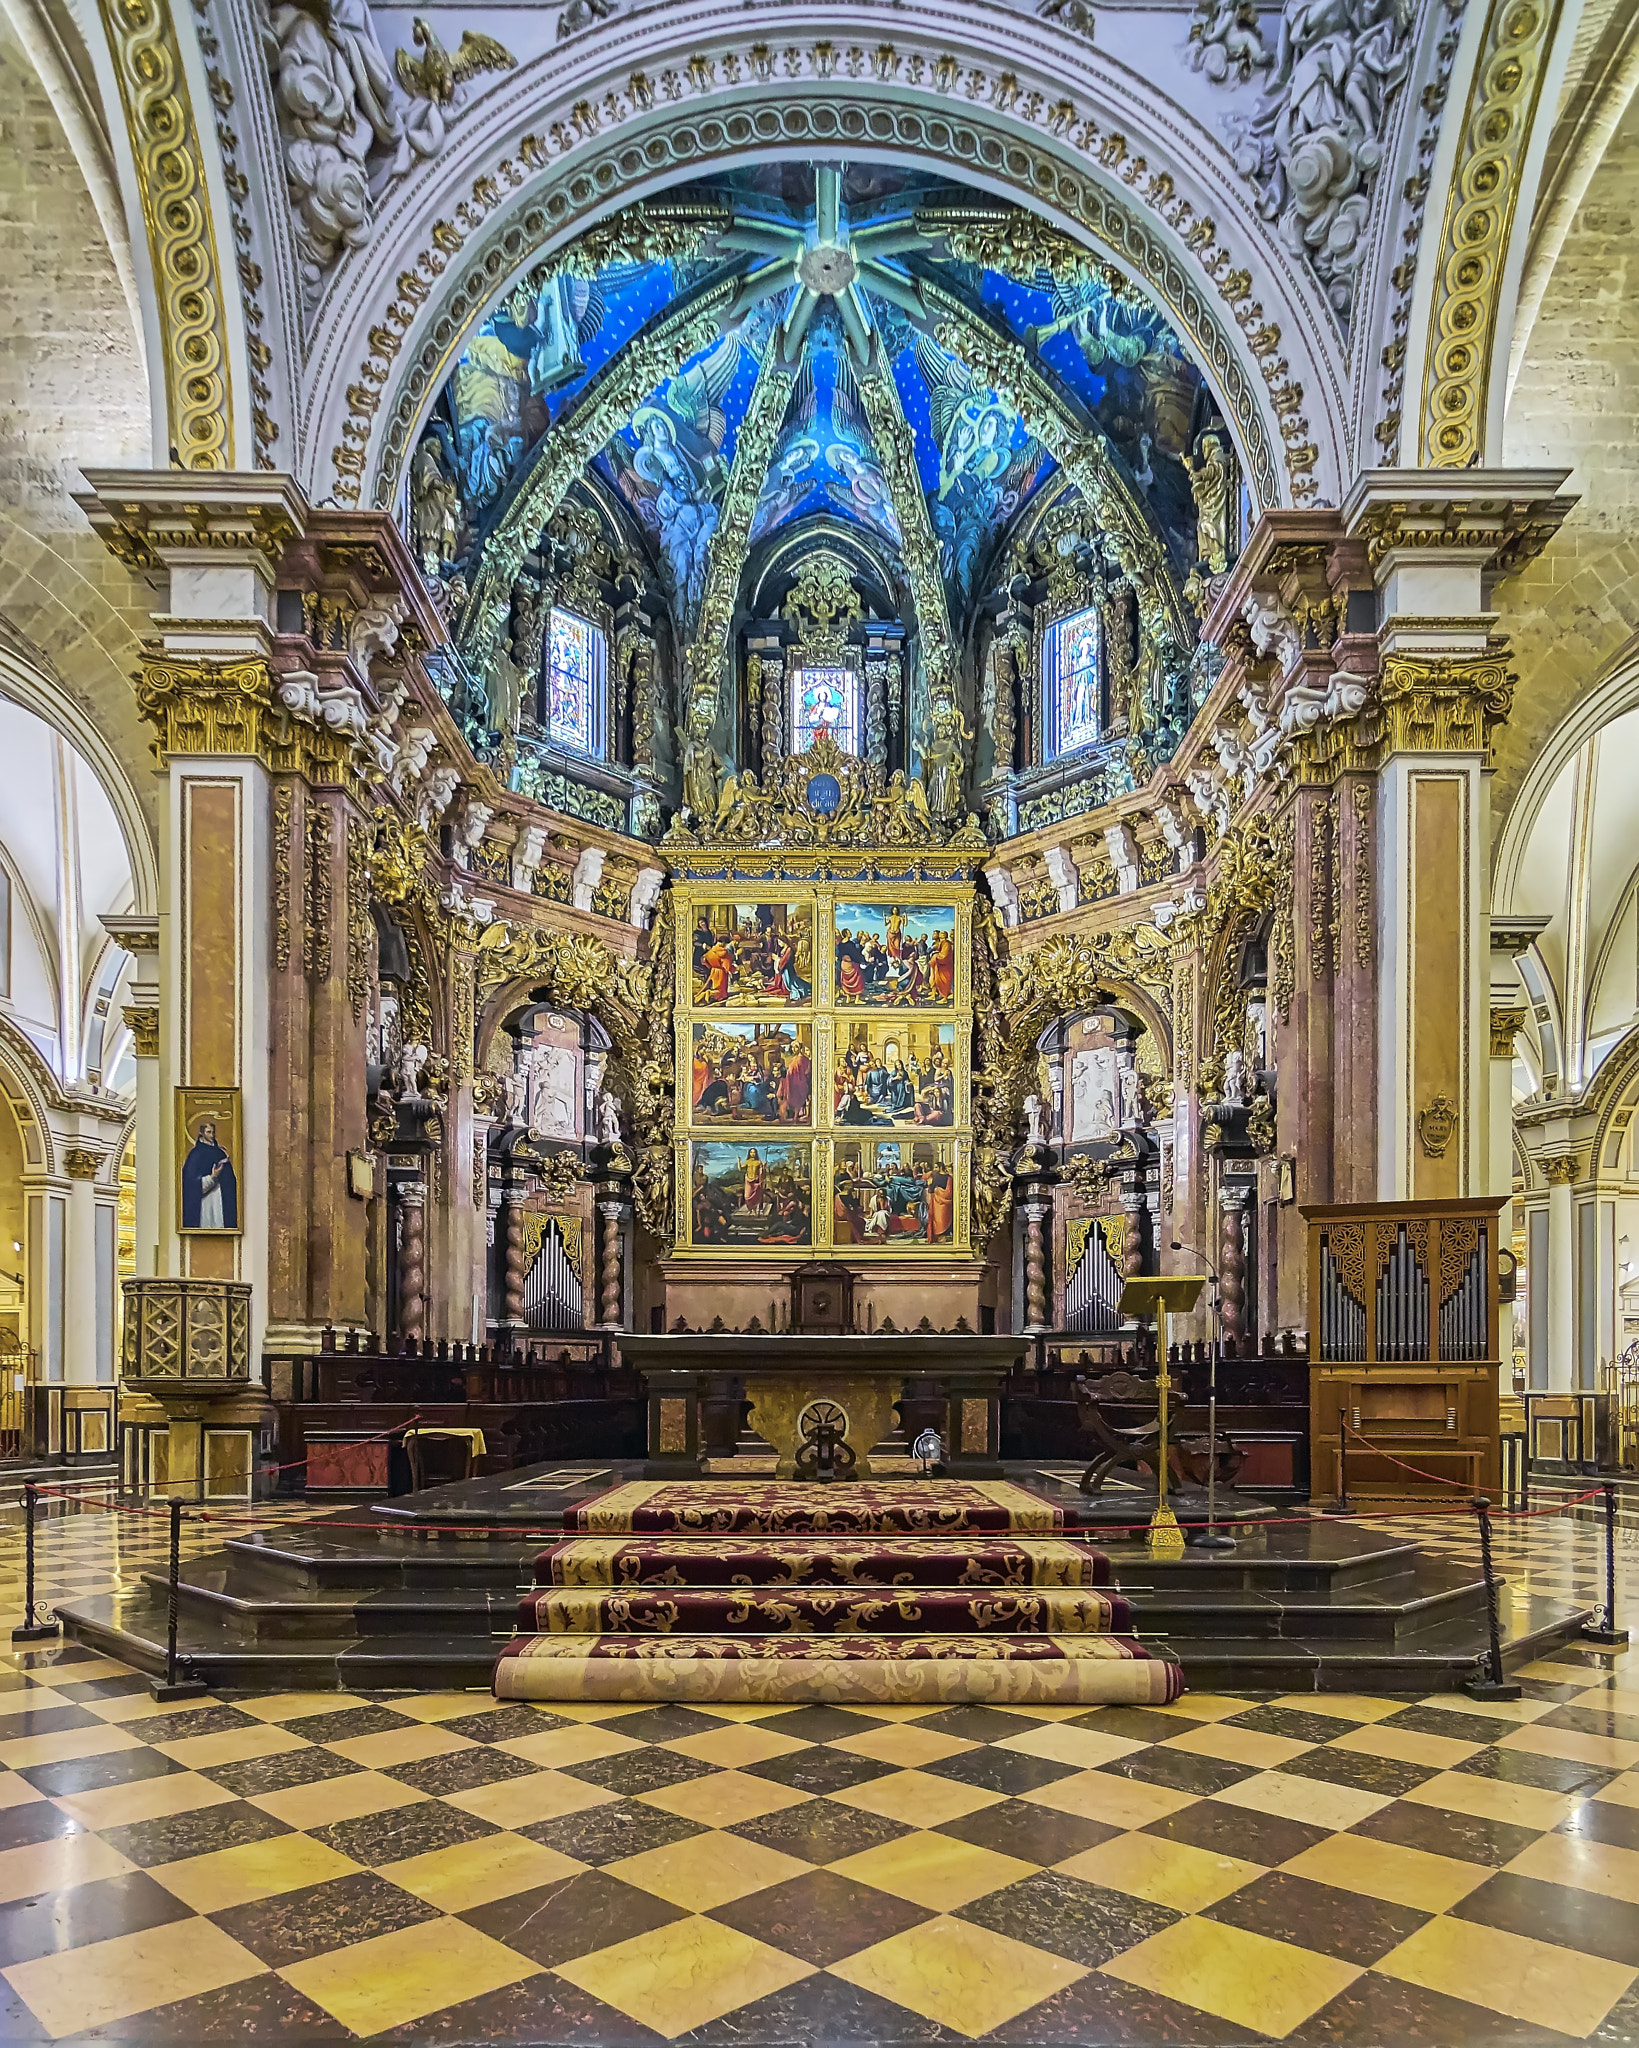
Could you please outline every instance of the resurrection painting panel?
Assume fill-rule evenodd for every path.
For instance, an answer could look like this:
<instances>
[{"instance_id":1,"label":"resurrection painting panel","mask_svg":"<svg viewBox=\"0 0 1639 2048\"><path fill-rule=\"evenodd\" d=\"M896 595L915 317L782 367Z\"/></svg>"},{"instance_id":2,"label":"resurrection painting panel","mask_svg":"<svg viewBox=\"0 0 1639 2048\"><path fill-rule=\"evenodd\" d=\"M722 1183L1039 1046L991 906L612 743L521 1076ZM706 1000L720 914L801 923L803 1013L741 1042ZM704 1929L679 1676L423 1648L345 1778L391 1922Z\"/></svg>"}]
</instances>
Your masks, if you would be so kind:
<instances>
[{"instance_id":1,"label":"resurrection painting panel","mask_svg":"<svg viewBox=\"0 0 1639 2048\"><path fill-rule=\"evenodd\" d=\"M832 1236L834 1244L892 1248L952 1243L954 1232L955 1186L955 1148L950 1141L902 1138L855 1138L840 1136L836 1139L832 1180Z\"/></svg>"},{"instance_id":2,"label":"resurrection painting panel","mask_svg":"<svg viewBox=\"0 0 1639 2048\"><path fill-rule=\"evenodd\" d=\"M839 902L835 909L835 1000L838 1007L948 1007L953 1004L956 978L955 908L948 904L906 906Z\"/></svg>"},{"instance_id":3,"label":"resurrection painting panel","mask_svg":"<svg viewBox=\"0 0 1639 2048\"><path fill-rule=\"evenodd\" d=\"M813 907L807 903L715 901L697 905L692 937L694 1003L698 1006L804 1008L811 1002L813 975Z\"/></svg>"},{"instance_id":4,"label":"resurrection painting panel","mask_svg":"<svg viewBox=\"0 0 1639 2048\"><path fill-rule=\"evenodd\" d=\"M919 1018L888 1021L862 1019L839 1027L833 1086L832 1117L839 1127L952 1126L956 1120L955 1028L952 1023Z\"/></svg>"},{"instance_id":5,"label":"resurrection painting panel","mask_svg":"<svg viewBox=\"0 0 1639 2048\"><path fill-rule=\"evenodd\" d=\"M809 1145L775 1141L750 1143L703 1141L691 1146L691 1236L696 1245L738 1249L809 1245L812 1240L812 1157Z\"/></svg>"},{"instance_id":6,"label":"resurrection painting panel","mask_svg":"<svg viewBox=\"0 0 1639 2048\"><path fill-rule=\"evenodd\" d=\"M812 1074L811 1025L803 1023L714 1020L694 1022L691 1099L692 1118L696 1124L808 1124L811 1120Z\"/></svg>"}]
</instances>

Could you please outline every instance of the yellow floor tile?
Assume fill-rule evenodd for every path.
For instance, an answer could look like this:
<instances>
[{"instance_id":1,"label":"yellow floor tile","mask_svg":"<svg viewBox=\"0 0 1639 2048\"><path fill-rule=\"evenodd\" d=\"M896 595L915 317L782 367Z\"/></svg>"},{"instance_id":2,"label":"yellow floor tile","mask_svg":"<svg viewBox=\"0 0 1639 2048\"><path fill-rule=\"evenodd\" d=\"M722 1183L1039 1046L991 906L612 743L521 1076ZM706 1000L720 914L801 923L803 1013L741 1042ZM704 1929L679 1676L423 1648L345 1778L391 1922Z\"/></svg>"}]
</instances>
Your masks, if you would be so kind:
<instances>
[{"instance_id":1,"label":"yellow floor tile","mask_svg":"<svg viewBox=\"0 0 1639 2048\"><path fill-rule=\"evenodd\" d=\"M1198 1913L1265 1873L1262 1865L1137 1831L1113 1838L1058 1865L1059 1869L1084 1881L1140 1897L1185 1914Z\"/></svg>"},{"instance_id":2,"label":"yellow floor tile","mask_svg":"<svg viewBox=\"0 0 1639 2048\"><path fill-rule=\"evenodd\" d=\"M1182 1699L1150 1710L1170 1717L1195 1721L1216 1721L1247 1713L1253 1704L1249 1699L1190 1692Z\"/></svg>"},{"instance_id":3,"label":"yellow floor tile","mask_svg":"<svg viewBox=\"0 0 1639 2048\"><path fill-rule=\"evenodd\" d=\"M571 1878L585 1867L555 1851L515 1834L484 1837L382 1866L379 1875L449 1914L463 1913L494 1900Z\"/></svg>"},{"instance_id":4,"label":"yellow floor tile","mask_svg":"<svg viewBox=\"0 0 1639 2048\"><path fill-rule=\"evenodd\" d=\"M1358 1835L1340 1833L1305 1850L1281 1867L1315 1882L1430 1913L1446 1911L1493 1874L1488 1867Z\"/></svg>"},{"instance_id":5,"label":"yellow floor tile","mask_svg":"<svg viewBox=\"0 0 1639 2048\"><path fill-rule=\"evenodd\" d=\"M1389 1976L1488 2007L1530 2024L1579 2037L1593 2030L1633 1982L1636 1971L1587 1954L1566 1952L1535 1940L1468 1922L1439 1916L1379 1961L1375 1968Z\"/></svg>"},{"instance_id":6,"label":"yellow floor tile","mask_svg":"<svg viewBox=\"0 0 1639 2048\"><path fill-rule=\"evenodd\" d=\"M557 1966L557 1974L645 2026L670 2037L687 2032L739 2006L768 1995L812 1974L812 1966L710 1919L693 1916Z\"/></svg>"},{"instance_id":7,"label":"yellow floor tile","mask_svg":"<svg viewBox=\"0 0 1639 2048\"><path fill-rule=\"evenodd\" d=\"M1242 1764L1268 1772L1313 1748L1313 1744L1226 1724L1212 1724L1165 1740L1164 1746L1171 1750Z\"/></svg>"},{"instance_id":8,"label":"yellow floor tile","mask_svg":"<svg viewBox=\"0 0 1639 2048\"><path fill-rule=\"evenodd\" d=\"M1505 1867L1511 1872L1594 1893L1631 1904L1639 1904L1639 1852L1574 1835L1545 1834Z\"/></svg>"},{"instance_id":9,"label":"yellow floor tile","mask_svg":"<svg viewBox=\"0 0 1639 2048\"><path fill-rule=\"evenodd\" d=\"M285 1752L291 1749L308 1746L300 1735L276 1724L259 1725L153 1745L161 1753L190 1770L204 1770Z\"/></svg>"},{"instance_id":10,"label":"yellow floor tile","mask_svg":"<svg viewBox=\"0 0 1639 2048\"><path fill-rule=\"evenodd\" d=\"M552 1770L543 1770L528 1778L504 1780L447 1797L446 1803L509 1828L523 1827L613 1801L617 1794Z\"/></svg>"},{"instance_id":11,"label":"yellow floor tile","mask_svg":"<svg viewBox=\"0 0 1639 2048\"><path fill-rule=\"evenodd\" d=\"M220 1707L222 1702L209 1695L171 1703L160 1702L149 1692L126 1695L111 1699L86 1703L86 1709L105 1721L124 1725L176 1714L194 1713Z\"/></svg>"},{"instance_id":12,"label":"yellow floor tile","mask_svg":"<svg viewBox=\"0 0 1639 2048\"><path fill-rule=\"evenodd\" d=\"M1090 1769L1023 1795L1027 1801L1119 1827L1136 1830L1197 1802L1198 1795Z\"/></svg>"},{"instance_id":13,"label":"yellow floor tile","mask_svg":"<svg viewBox=\"0 0 1639 2048\"><path fill-rule=\"evenodd\" d=\"M649 1710L653 1704L647 1702L576 1701L552 1701L548 1710L554 1718L571 1720L582 1723L616 1723L625 1716Z\"/></svg>"},{"instance_id":14,"label":"yellow floor tile","mask_svg":"<svg viewBox=\"0 0 1639 2048\"><path fill-rule=\"evenodd\" d=\"M6 1968L4 1976L52 2035L59 2036L102 2025L187 1997L199 1995L264 1973L264 1964L210 1922L195 1917Z\"/></svg>"},{"instance_id":15,"label":"yellow floor tile","mask_svg":"<svg viewBox=\"0 0 1639 2048\"><path fill-rule=\"evenodd\" d=\"M938 1704L909 1705L860 1703L850 1703L849 1709L884 1724L898 1724L919 1720L944 1711Z\"/></svg>"},{"instance_id":16,"label":"yellow floor tile","mask_svg":"<svg viewBox=\"0 0 1639 2048\"><path fill-rule=\"evenodd\" d=\"M836 1873L940 1913L951 1912L977 1898L1033 1875L1036 1865L940 1834L916 1833L843 1858L828 1867Z\"/></svg>"},{"instance_id":17,"label":"yellow floor tile","mask_svg":"<svg viewBox=\"0 0 1639 2048\"><path fill-rule=\"evenodd\" d=\"M1339 1737L1330 1747L1342 1751L1348 1751L1448 1771L1478 1752L1483 1745L1404 1729L1368 1726Z\"/></svg>"},{"instance_id":18,"label":"yellow floor tile","mask_svg":"<svg viewBox=\"0 0 1639 2048\"><path fill-rule=\"evenodd\" d=\"M296 1722L309 1717L361 1707L370 1703L355 1695L333 1692L291 1692L263 1696L238 1702L242 1711L264 1721Z\"/></svg>"},{"instance_id":19,"label":"yellow floor tile","mask_svg":"<svg viewBox=\"0 0 1639 2048\"><path fill-rule=\"evenodd\" d=\"M1389 1699L1373 1696L1336 1693L1303 1693L1279 1697L1272 1704L1282 1709L1332 1717L1351 1722L1370 1722L1380 1720L1403 1710L1406 1704L1405 1699ZM1242 1711L1247 1711L1249 1702L1241 1702ZM1181 1708L1187 1704L1187 1696L1179 1704Z\"/></svg>"},{"instance_id":20,"label":"yellow floor tile","mask_svg":"<svg viewBox=\"0 0 1639 2048\"><path fill-rule=\"evenodd\" d=\"M46 1796L15 1772L0 1770L0 1811L19 1805L37 1802Z\"/></svg>"},{"instance_id":21,"label":"yellow floor tile","mask_svg":"<svg viewBox=\"0 0 1639 2048\"><path fill-rule=\"evenodd\" d=\"M1630 1807L1639 1807L1639 1772L1631 1772L1618 1776L1593 1795L1595 1799Z\"/></svg>"},{"instance_id":22,"label":"yellow floor tile","mask_svg":"<svg viewBox=\"0 0 1639 2048\"><path fill-rule=\"evenodd\" d=\"M1001 1801L1003 1795L926 1772L902 1771L827 1795L835 1801L919 1828L936 1828L947 1822Z\"/></svg>"},{"instance_id":23,"label":"yellow floor tile","mask_svg":"<svg viewBox=\"0 0 1639 2048\"><path fill-rule=\"evenodd\" d=\"M135 1866L94 1833L74 1833L43 1842L0 1851L0 1904L124 1874Z\"/></svg>"},{"instance_id":24,"label":"yellow floor tile","mask_svg":"<svg viewBox=\"0 0 1639 2048\"><path fill-rule=\"evenodd\" d=\"M1278 1772L1266 1772L1225 1789L1214 1796L1221 1801L1311 1825L1335 1829L1348 1828L1390 1802L1389 1797L1317 1780L1303 1779Z\"/></svg>"},{"instance_id":25,"label":"yellow floor tile","mask_svg":"<svg viewBox=\"0 0 1639 2048\"><path fill-rule=\"evenodd\" d=\"M296 1829L314 1828L383 1811L426 1798L426 1794L374 1772L358 1772L251 1797L250 1803Z\"/></svg>"},{"instance_id":26,"label":"yellow floor tile","mask_svg":"<svg viewBox=\"0 0 1639 2048\"><path fill-rule=\"evenodd\" d=\"M741 1724L703 1732L662 1746L683 1756L728 1770L742 1770L746 1767L803 1747L797 1738L780 1734L776 1727Z\"/></svg>"},{"instance_id":27,"label":"yellow floor tile","mask_svg":"<svg viewBox=\"0 0 1639 2048\"><path fill-rule=\"evenodd\" d=\"M1523 1724L1531 1722L1552 1711L1554 1702L1522 1698L1517 1701L1489 1700L1475 1700L1464 1694L1455 1693L1430 1696L1416 1703L1425 1707Z\"/></svg>"},{"instance_id":28,"label":"yellow floor tile","mask_svg":"<svg viewBox=\"0 0 1639 2048\"><path fill-rule=\"evenodd\" d=\"M1006 1738L993 1746L1088 1770L1107 1763L1146 1745L1090 1728L1050 1724L1021 1735Z\"/></svg>"},{"instance_id":29,"label":"yellow floor tile","mask_svg":"<svg viewBox=\"0 0 1639 2048\"><path fill-rule=\"evenodd\" d=\"M704 1913L729 1902L805 1874L813 1867L792 1857L735 1835L712 1832L625 1858L604 1866L607 1873L684 1909Z\"/></svg>"},{"instance_id":30,"label":"yellow floor tile","mask_svg":"<svg viewBox=\"0 0 1639 2048\"><path fill-rule=\"evenodd\" d=\"M285 1968L280 1975L358 2035L368 2035L413 2022L441 2008L520 1981L537 1973L538 1965L458 1920L448 1918L395 1931Z\"/></svg>"},{"instance_id":31,"label":"yellow floor tile","mask_svg":"<svg viewBox=\"0 0 1639 2048\"><path fill-rule=\"evenodd\" d=\"M1103 1965L1104 1973L1279 2039L1344 1991L1361 1973L1357 1966L1254 1933L1200 1919L1184 1919Z\"/></svg>"},{"instance_id":32,"label":"yellow floor tile","mask_svg":"<svg viewBox=\"0 0 1639 2048\"><path fill-rule=\"evenodd\" d=\"M394 1696L383 1702L393 1711L425 1723L431 1723L480 1714L489 1710L500 1711L504 1705L487 1690L470 1690Z\"/></svg>"},{"instance_id":33,"label":"yellow floor tile","mask_svg":"<svg viewBox=\"0 0 1639 2048\"><path fill-rule=\"evenodd\" d=\"M1584 1733L1570 1729L1525 1726L1504 1737L1499 1747L1588 1764L1595 1767L1621 1771L1639 1765L1639 1743Z\"/></svg>"},{"instance_id":34,"label":"yellow floor tile","mask_svg":"<svg viewBox=\"0 0 1639 2048\"><path fill-rule=\"evenodd\" d=\"M1559 1826L1576 1803L1572 1798L1538 1788L1485 1778L1461 1772L1446 1772L1401 1795L1408 1801L1482 1818L1547 1830Z\"/></svg>"},{"instance_id":35,"label":"yellow floor tile","mask_svg":"<svg viewBox=\"0 0 1639 2048\"><path fill-rule=\"evenodd\" d=\"M751 1722L776 1719L781 1715L795 1710L782 1704L749 1702L691 1703L694 1710L726 1722Z\"/></svg>"},{"instance_id":36,"label":"yellow floor tile","mask_svg":"<svg viewBox=\"0 0 1639 2048\"><path fill-rule=\"evenodd\" d=\"M177 1814L234 1800L234 1793L191 1771L58 1796L55 1803L87 1829L99 1830Z\"/></svg>"},{"instance_id":37,"label":"yellow floor tile","mask_svg":"<svg viewBox=\"0 0 1639 2048\"><path fill-rule=\"evenodd\" d=\"M494 1745L505 1752L546 1768L560 1768L592 1761L640 1747L631 1739L594 1723L550 1730Z\"/></svg>"},{"instance_id":38,"label":"yellow floor tile","mask_svg":"<svg viewBox=\"0 0 1639 2048\"><path fill-rule=\"evenodd\" d=\"M1088 1974L1082 1966L977 1926L940 1916L831 1965L831 1974L970 2037L986 2034Z\"/></svg>"},{"instance_id":39,"label":"yellow floor tile","mask_svg":"<svg viewBox=\"0 0 1639 2048\"><path fill-rule=\"evenodd\" d=\"M7 1695L8 1699L20 1700L26 1697L28 1710L34 1712L57 1708L71 1707L77 1704L49 1686L30 1687L25 1695ZM97 1703L92 1703L87 1711L97 1712ZM11 1711L22 1711L20 1704Z\"/></svg>"},{"instance_id":40,"label":"yellow floor tile","mask_svg":"<svg viewBox=\"0 0 1639 2048\"><path fill-rule=\"evenodd\" d=\"M646 1804L718 1830L805 1801L813 1795L738 1771L724 1769L712 1775L639 1795Z\"/></svg>"},{"instance_id":41,"label":"yellow floor tile","mask_svg":"<svg viewBox=\"0 0 1639 2048\"><path fill-rule=\"evenodd\" d=\"M414 1726L361 1737L329 1745L336 1754L372 1770L381 1771L475 1746L469 1739L434 1724Z\"/></svg>"},{"instance_id":42,"label":"yellow floor tile","mask_svg":"<svg viewBox=\"0 0 1639 2048\"><path fill-rule=\"evenodd\" d=\"M876 1761L904 1768L916 1768L974 1748L971 1742L910 1724L886 1727L833 1745L840 1749Z\"/></svg>"},{"instance_id":43,"label":"yellow floor tile","mask_svg":"<svg viewBox=\"0 0 1639 2048\"><path fill-rule=\"evenodd\" d=\"M139 1746L140 1738L122 1727L109 1724L94 1726L0 1743L0 1762L11 1768L20 1770L57 1762L78 1760L115 1752Z\"/></svg>"},{"instance_id":44,"label":"yellow floor tile","mask_svg":"<svg viewBox=\"0 0 1639 2048\"><path fill-rule=\"evenodd\" d=\"M208 1853L150 1869L149 1875L198 1913L208 1914L349 1875L361 1866L306 1834L295 1833Z\"/></svg>"}]
</instances>

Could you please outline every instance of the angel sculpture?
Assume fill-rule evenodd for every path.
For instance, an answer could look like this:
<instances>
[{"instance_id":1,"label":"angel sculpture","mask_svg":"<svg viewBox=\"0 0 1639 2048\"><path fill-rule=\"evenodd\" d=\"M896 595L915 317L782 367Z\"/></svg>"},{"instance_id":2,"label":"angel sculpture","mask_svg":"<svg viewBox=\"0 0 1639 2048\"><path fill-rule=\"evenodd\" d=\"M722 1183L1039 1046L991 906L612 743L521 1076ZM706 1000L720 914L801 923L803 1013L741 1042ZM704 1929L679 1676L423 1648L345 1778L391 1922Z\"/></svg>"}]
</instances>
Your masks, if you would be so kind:
<instances>
[{"instance_id":1,"label":"angel sculpture","mask_svg":"<svg viewBox=\"0 0 1639 2048\"><path fill-rule=\"evenodd\" d=\"M446 107L454 103L458 88L483 72L515 68L517 59L493 37L467 29L452 60L427 20L417 16L412 23L412 39L426 54L416 59L401 47L395 55L395 68L399 82L409 97L425 99Z\"/></svg>"}]
</instances>

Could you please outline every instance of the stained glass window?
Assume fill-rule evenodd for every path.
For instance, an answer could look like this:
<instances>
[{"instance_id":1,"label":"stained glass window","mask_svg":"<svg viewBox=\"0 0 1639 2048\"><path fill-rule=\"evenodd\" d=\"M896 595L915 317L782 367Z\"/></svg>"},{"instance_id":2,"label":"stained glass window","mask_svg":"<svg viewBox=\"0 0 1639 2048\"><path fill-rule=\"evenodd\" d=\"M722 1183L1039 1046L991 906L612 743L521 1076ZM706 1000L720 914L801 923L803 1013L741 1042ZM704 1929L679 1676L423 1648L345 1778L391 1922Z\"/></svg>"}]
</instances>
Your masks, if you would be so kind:
<instances>
[{"instance_id":1,"label":"stained glass window","mask_svg":"<svg viewBox=\"0 0 1639 2048\"><path fill-rule=\"evenodd\" d=\"M860 747L858 704L859 694L858 679L851 669L843 666L802 666L792 670L792 751L805 752L820 731L830 732L841 752L857 755Z\"/></svg>"},{"instance_id":2,"label":"stained glass window","mask_svg":"<svg viewBox=\"0 0 1639 2048\"><path fill-rule=\"evenodd\" d=\"M1047 690L1047 754L1049 759L1088 745L1100 737L1099 621L1096 610L1089 608L1052 623L1045 637L1044 661Z\"/></svg>"},{"instance_id":3,"label":"stained glass window","mask_svg":"<svg viewBox=\"0 0 1639 2048\"><path fill-rule=\"evenodd\" d=\"M549 739L556 745L583 754L599 756L604 752L602 704L605 660L605 636L601 628L571 612L556 608L552 609L546 671L545 722Z\"/></svg>"}]
</instances>

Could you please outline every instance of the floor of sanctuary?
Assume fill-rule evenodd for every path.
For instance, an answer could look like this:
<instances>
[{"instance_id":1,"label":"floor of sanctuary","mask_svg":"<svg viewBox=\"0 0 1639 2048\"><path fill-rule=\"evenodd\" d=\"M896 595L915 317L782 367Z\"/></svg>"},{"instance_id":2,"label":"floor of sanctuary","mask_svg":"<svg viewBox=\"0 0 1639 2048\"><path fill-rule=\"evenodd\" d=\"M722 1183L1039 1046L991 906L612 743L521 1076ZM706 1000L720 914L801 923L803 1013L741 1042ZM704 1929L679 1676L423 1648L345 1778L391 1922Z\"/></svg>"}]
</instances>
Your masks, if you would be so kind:
<instances>
[{"instance_id":1,"label":"floor of sanctuary","mask_svg":"<svg viewBox=\"0 0 1639 2048\"><path fill-rule=\"evenodd\" d=\"M0 2039L135 2042L925 2043L985 2039L1018 2044L1512 2044L1639 2039L1639 1652L1568 1648L1526 1670L1518 1704L1311 1694L1270 1699L1189 1694L1167 1709L537 1707L463 1694L231 1696L160 1708L141 1676L71 1645L0 1657ZM83 1510L54 1521L42 1546L42 1598L129 1580L156 1556L147 1522ZM1497 1540L1505 1571L1542 1591L1595 1593L1603 1538L1597 1524L1513 1523ZM0 1523L0 1623L20 1618L21 1536L14 1516ZM1396 1525L1456 1555L1468 1525L1432 1517ZM189 1546L220 1540L209 1525L189 1525Z\"/></svg>"}]
</instances>

